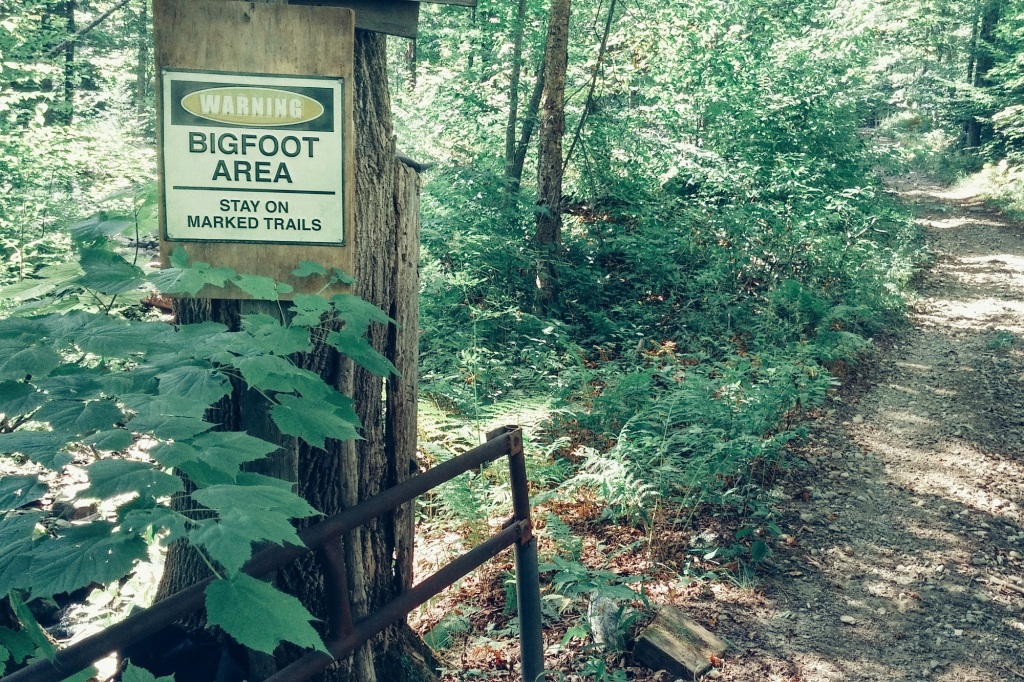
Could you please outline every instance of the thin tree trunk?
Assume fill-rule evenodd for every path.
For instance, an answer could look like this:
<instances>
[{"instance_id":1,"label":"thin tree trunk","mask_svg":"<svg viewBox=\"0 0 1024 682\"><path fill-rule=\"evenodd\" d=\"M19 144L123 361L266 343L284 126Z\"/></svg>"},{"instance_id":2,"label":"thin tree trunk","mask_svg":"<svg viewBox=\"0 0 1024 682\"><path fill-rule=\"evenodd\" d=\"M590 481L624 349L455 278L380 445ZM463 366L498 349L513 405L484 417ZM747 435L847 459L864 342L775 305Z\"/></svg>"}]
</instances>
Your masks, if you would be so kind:
<instances>
[{"instance_id":1,"label":"thin tree trunk","mask_svg":"<svg viewBox=\"0 0 1024 682\"><path fill-rule=\"evenodd\" d=\"M405 57L407 72L407 77L408 89L411 91L415 90L417 83L417 42L415 37L408 40Z\"/></svg>"},{"instance_id":2,"label":"thin tree trunk","mask_svg":"<svg viewBox=\"0 0 1024 682\"><path fill-rule=\"evenodd\" d=\"M522 65L522 45L525 28L526 0L519 0L517 8L516 23L514 31L512 60L509 90L509 112L506 126L505 147L505 178L512 181L514 177L512 173L515 167L516 135L518 112L520 78Z\"/></svg>"},{"instance_id":3,"label":"thin tree trunk","mask_svg":"<svg viewBox=\"0 0 1024 682\"><path fill-rule=\"evenodd\" d=\"M616 8L616 0L611 0L606 19L603 33L593 71L586 101L579 122L563 163L563 170L568 167L576 147L580 140L587 120L594 107L594 99L596 88L607 47L607 43Z\"/></svg>"},{"instance_id":4,"label":"thin tree trunk","mask_svg":"<svg viewBox=\"0 0 1024 682\"><path fill-rule=\"evenodd\" d=\"M75 43L72 39L65 43L64 52L63 101L62 122L67 125L71 125L74 117L75 75ZM76 29L75 12L77 4L76 0L66 0L64 4L65 24L68 35L75 35Z\"/></svg>"},{"instance_id":5,"label":"thin tree trunk","mask_svg":"<svg viewBox=\"0 0 1024 682\"><path fill-rule=\"evenodd\" d=\"M987 0L981 10L980 23L977 24L977 39L974 44L974 63L972 84L977 88L986 88L993 85L988 75L995 64L993 52L997 26L1001 15L1001 0ZM984 114L976 114L966 123L966 147L977 148L990 139L992 133L991 124L983 123L980 119L985 117Z\"/></svg>"},{"instance_id":6,"label":"thin tree trunk","mask_svg":"<svg viewBox=\"0 0 1024 682\"><path fill-rule=\"evenodd\" d=\"M137 54L135 74L136 78L135 91L135 103L136 113L141 120L148 115L149 108L147 104L150 85L150 75L149 70L151 37L149 33L148 4L150 0L139 0L139 8L136 21L137 39Z\"/></svg>"},{"instance_id":7,"label":"thin tree trunk","mask_svg":"<svg viewBox=\"0 0 1024 682\"><path fill-rule=\"evenodd\" d=\"M518 143L517 143L512 167L509 173L509 191L515 193L519 191L526 157L534 130L538 121L539 107L545 81L543 60L537 70L536 82L524 117Z\"/></svg>"}]
</instances>

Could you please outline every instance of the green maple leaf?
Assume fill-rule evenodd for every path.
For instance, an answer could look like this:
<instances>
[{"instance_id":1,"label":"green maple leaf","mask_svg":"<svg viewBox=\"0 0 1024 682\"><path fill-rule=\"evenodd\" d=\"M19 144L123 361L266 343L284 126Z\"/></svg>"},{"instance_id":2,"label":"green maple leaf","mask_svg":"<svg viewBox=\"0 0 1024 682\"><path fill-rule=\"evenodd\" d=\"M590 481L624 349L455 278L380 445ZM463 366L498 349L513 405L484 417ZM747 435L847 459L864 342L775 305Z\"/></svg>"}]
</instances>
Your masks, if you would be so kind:
<instances>
[{"instance_id":1,"label":"green maple leaf","mask_svg":"<svg viewBox=\"0 0 1024 682\"><path fill-rule=\"evenodd\" d=\"M191 522L187 517L166 507L158 505L146 508L135 508L127 509L128 504L118 509L119 516L123 530L132 533L143 534L149 529L166 529L171 532L167 537L162 539L163 544L169 544L180 538L184 537Z\"/></svg>"},{"instance_id":2,"label":"green maple leaf","mask_svg":"<svg viewBox=\"0 0 1024 682\"><path fill-rule=\"evenodd\" d=\"M197 405L208 406L231 392L231 386L227 379L220 372L208 367L188 366L174 368L157 376L159 383L159 392L161 396L173 396Z\"/></svg>"},{"instance_id":3,"label":"green maple leaf","mask_svg":"<svg viewBox=\"0 0 1024 682\"><path fill-rule=\"evenodd\" d=\"M212 432L199 436L190 442L180 441L165 443L155 446L151 451L151 456L163 466L185 470L190 463L198 463L233 478L237 474L242 463L259 459L277 450L279 446L240 432Z\"/></svg>"},{"instance_id":4,"label":"green maple leaf","mask_svg":"<svg viewBox=\"0 0 1024 682\"><path fill-rule=\"evenodd\" d=\"M247 274L240 274L233 280L234 284L251 297L258 300L269 300L276 301L279 297L279 293L287 293L285 292L279 292L278 283L270 277Z\"/></svg>"},{"instance_id":5,"label":"green maple leaf","mask_svg":"<svg viewBox=\"0 0 1024 682\"><path fill-rule=\"evenodd\" d=\"M0 358L0 380L12 379L19 380L28 376L37 377L42 377L47 375L61 363L61 357L51 349L37 346L33 346L10 352L3 352Z\"/></svg>"},{"instance_id":6,"label":"green maple leaf","mask_svg":"<svg viewBox=\"0 0 1024 682\"><path fill-rule=\"evenodd\" d=\"M184 440L209 430L216 425L196 416L167 416L155 412L146 414L139 414L128 423L130 427L134 432L151 434L156 438L163 440Z\"/></svg>"},{"instance_id":7,"label":"green maple leaf","mask_svg":"<svg viewBox=\"0 0 1024 682\"><path fill-rule=\"evenodd\" d=\"M134 438L132 432L124 429L111 429L113 430L101 431L86 438L81 442L92 446L99 450L107 452L114 452L123 450L133 444Z\"/></svg>"},{"instance_id":8,"label":"green maple leaf","mask_svg":"<svg viewBox=\"0 0 1024 682\"><path fill-rule=\"evenodd\" d=\"M373 349L369 342L359 334L350 331L347 327L340 331L331 332L326 339L327 343L346 355L357 364L378 376L386 376L390 374L398 375L400 373L390 360Z\"/></svg>"},{"instance_id":9,"label":"green maple leaf","mask_svg":"<svg viewBox=\"0 0 1024 682\"><path fill-rule=\"evenodd\" d=\"M278 591L268 584L245 574L240 573L227 580L215 580L206 589L206 608L209 622L221 628L242 645L271 655L281 642L286 641L303 648L313 648L326 653L326 648L316 631L309 623L315 619L296 598Z\"/></svg>"},{"instance_id":10,"label":"green maple leaf","mask_svg":"<svg viewBox=\"0 0 1024 682\"><path fill-rule=\"evenodd\" d=\"M28 633L23 630L15 630L5 627L0 627L0 642L7 651L9 656L13 663L17 665L28 659L36 651L36 647Z\"/></svg>"},{"instance_id":11,"label":"green maple leaf","mask_svg":"<svg viewBox=\"0 0 1024 682\"><path fill-rule=\"evenodd\" d=\"M45 402L47 398L45 394L38 391L35 386L23 382L5 381L0 383L0 413L10 418L28 414Z\"/></svg>"},{"instance_id":12,"label":"green maple leaf","mask_svg":"<svg viewBox=\"0 0 1024 682\"><path fill-rule=\"evenodd\" d=\"M33 576L30 572L36 525L43 519L43 512L27 512L25 513L9 513L0 519L0 546L3 550L0 554L0 594L6 595L17 589L31 589Z\"/></svg>"},{"instance_id":13,"label":"green maple leaf","mask_svg":"<svg viewBox=\"0 0 1024 682\"><path fill-rule=\"evenodd\" d=\"M76 435L85 434L108 429L123 419L123 415L112 400L96 400L85 402L74 400L52 400L32 416L37 421L48 422L55 431L62 431Z\"/></svg>"},{"instance_id":14,"label":"green maple leaf","mask_svg":"<svg viewBox=\"0 0 1024 682\"><path fill-rule=\"evenodd\" d=\"M0 320L0 340L5 348L16 348L20 346L26 346L45 339L49 334L49 324L56 319L60 319L60 316L47 316L38 318L16 317L10 317ZM9 344L5 342L14 342Z\"/></svg>"},{"instance_id":15,"label":"green maple leaf","mask_svg":"<svg viewBox=\"0 0 1024 682\"><path fill-rule=\"evenodd\" d=\"M131 323L114 317L87 315L84 323L68 335L82 351L105 357L123 357L130 354L148 352L163 345L160 339L166 326L161 323Z\"/></svg>"},{"instance_id":16,"label":"green maple leaf","mask_svg":"<svg viewBox=\"0 0 1024 682\"><path fill-rule=\"evenodd\" d=\"M339 317L345 321L347 327L353 334L363 335L371 322L386 324L393 321L386 313L367 301L353 294L337 294L330 299L338 313Z\"/></svg>"},{"instance_id":17,"label":"green maple leaf","mask_svg":"<svg viewBox=\"0 0 1024 682\"><path fill-rule=\"evenodd\" d=\"M89 487L80 493L81 498L109 499L118 495L136 492L141 496L154 498L166 497L183 490L183 484L178 477L164 472L145 462L115 459L102 459L85 467L90 483Z\"/></svg>"},{"instance_id":18,"label":"green maple leaf","mask_svg":"<svg viewBox=\"0 0 1024 682\"><path fill-rule=\"evenodd\" d=\"M48 486L44 483L39 482L39 477L35 475L11 475L0 478L0 513L2 513L25 506L43 497L48 491Z\"/></svg>"},{"instance_id":19,"label":"green maple leaf","mask_svg":"<svg viewBox=\"0 0 1024 682\"><path fill-rule=\"evenodd\" d=\"M256 460L278 450L280 446L252 436L242 432L210 432L194 438L192 442L193 447L200 452L199 460L205 462L214 468L230 473L236 473L242 463Z\"/></svg>"},{"instance_id":20,"label":"green maple leaf","mask_svg":"<svg viewBox=\"0 0 1024 682\"><path fill-rule=\"evenodd\" d=\"M86 288L108 295L123 293L131 290L138 289L145 280L145 276L140 268L128 262L118 254L103 248L86 248L79 251L79 261L84 273L78 280L78 284Z\"/></svg>"},{"instance_id":21,"label":"green maple leaf","mask_svg":"<svg viewBox=\"0 0 1024 682\"><path fill-rule=\"evenodd\" d=\"M242 322L242 328L248 334L267 352L279 355L289 355L295 353L309 351L311 347L308 330L301 328L293 328L284 326L275 318L265 314L243 315Z\"/></svg>"},{"instance_id":22,"label":"green maple leaf","mask_svg":"<svg viewBox=\"0 0 1024 682\"><path fill-rule=\"evenodd\" d=\"M324 314L328 313L331 309L331 305L320 296L311 294L298 294L293 299L293 305L291 310L295 316L291 319L292 324L306 326L315 326L319 324Z\"/></svg>"},{"instance_id":23,"label":"green maple leaf","mask_svg":"<svg viewBox=\"0 0 1024 682\"><path fill-rule=\"evenodd\" d=\"M8 434L0 434L0 454L11 454L19 452L35 462L51 470L58 471L65 465L72 461L71 455L62 450L71 438L69 434L31 431L16 431Z\"/></svg>"},{"instance_id":24,"label":"green maple leaf","mask_svg":"<svg viewBox=\"0 0 1024 682\"><path fill-rule=\"evenodd\" d=\"M73 526L64 530L61 536L38 544L33 551L31 570L33 581L32 592L34 596L48 596L65 592L70 592L95 582L107 584L119 579L131 571L136 561L146 558L147 544L137 535L114 531L113 523L97 521L85 525Z\"/></svg>"},{"instance_id":25,"label":"green maple leaf","mask_svg":"<svg viewBox=\"0 0 1024 682\"><path fill-rule=\"evenodd\" d=\"M276 398L279 404L272 407L271 418L282 433L301 438L309 444L322 449L327 438L342 440L358 439L358 422L354 423L335 405L322 401L280 393Z\"/></svg>"},{"instance_id":26,"label":"green maple leaf","mask_svg":"<svg viewBox=\"0 0 1024 682\"><path fill-rule=\"evenodd\" d=\"M191 544L200 545L231 574L236 573L252 555L252 543L262 541L300 545L301 541L289 519L314 515L319 513L304 500L289 489L277 486L258 485L259 480L254 480L255 485L214 485L194 491L191 495L196 502L217 512L219 518L201 521L198 528L188 533Z\"/></svg>"},{"instance_id":27,"label":"green maple leaf","mask_svg":"<svg viewBox=\"0 0 1024 682\"><path fill-rule=\"evenodd\" d=\"M159 291L163 293L186 293L190 295L194 295L207 285L223 287L237 275L231 268L221 267L213 267L208 264L200 262L185 266L176 266L172 257L172 267L157 272L149 275L148 280Z\"/></svg>"},{"instance_id":28,"label":"green maple leaf","mask_svg":"<svg viewBox=\"0 0 1024 682\"><path fill-rule=\"evenodd\" d=\"M306 277L316 275L325 276L328 274L326 268L318 263L304 260L300 262L296 269L292 271L291 275L298 277Z\"/></svg>"},{"instance_id":29,"label":"green maple leaf","mask_svg":"<svg viewBox=\"0 0 1024 682\"><path fill-rule=\"evenodd\" d=\"M98 398L105 392L112 395L118 393L116 389L127 384L115 380L123 377L119 375L114 375L101 368L90 368L79 365L66 364L57 368L46 377L31 380L33 384L40 390L46 392L51 396L67 400L75 399L81 401Z\"/></svg>"},{"instance_id":30,"label":"green maple leaf","mask_svg":"<svg viewBox=\"0 0 1024 682\"><path fill-rule=\"evenodd\" d=\"M243 510L254 517L265 512L274 512L286 515L290 518L303 518L320 513L302 498L291 491L272 486L261 486L218 485L199 489L192 493L192 498L204 506L218 511L229 510Z\"/></svg>"},{"instance_id":31,"label":"green maple leaf","mask_svg":"<svg viewBox=\"0 0 1024 682\"><path fill-rule=\"evenodd\" d=\"M266 391L291 392L298 388L302 380L320 379L318 375L295 366L288 358L276 355L257 355L251 357L233 358L229 362L237 367L246 383L250 386Z\"/></svg>"},{"instance_id":32,"label":"green maple leaf","mask_svg":"<svg viewBox=\"0 0 1024 682\"><path fill-rule=\"evenodd\" d=\"M207 519L198 522L198 527L188 534L189 542L195 545L202 546L212 558L222 565L229 575L235 575L252 556L252 543L265 541L281 544L303 545L287 515L264 510L256 514L238 509L227 509L220 513L219 519Z\"/></svg>"},{"instance_id":33,"label":"green maple leaf","mask_svg":"<svg viewBox=\"0 0 1024 682\"><path fill-rule=\"evenodd\" d=\"M20 282L0 288L0 298L16 302L22 302L42 297L74 281L82 272L79 264L72 259L67 262L45 267Z\"/></svg>"}]
</instances>

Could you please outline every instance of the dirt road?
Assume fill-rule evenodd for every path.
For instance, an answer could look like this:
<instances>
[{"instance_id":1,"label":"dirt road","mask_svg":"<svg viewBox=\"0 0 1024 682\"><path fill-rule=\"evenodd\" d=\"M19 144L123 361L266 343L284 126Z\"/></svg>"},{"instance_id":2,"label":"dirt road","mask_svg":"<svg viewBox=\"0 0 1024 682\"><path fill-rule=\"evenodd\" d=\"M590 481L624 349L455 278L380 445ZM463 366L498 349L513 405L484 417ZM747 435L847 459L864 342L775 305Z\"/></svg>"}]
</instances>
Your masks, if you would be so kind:
<instances>
[{"instance_id":1,"label":"dirt road","mask_svg":"<svg viewBox=\"0 0 1024 682\"><path fill-rule=\"evenodd\" d=\"M936 262L921 278L910 325L893 346L878 351L869 389L814 424L804 456L808 467L783 486L784 524L797 544L776 550L773 570L756 586L748 605L724 604L718 630L735 644L719 680L790 682L932 680L947 682L1024 681L1024 327L1024 225L1009 220L966 191L950 191L911 176L894 187L916 206Z\"/></svg>"}]
</instances>

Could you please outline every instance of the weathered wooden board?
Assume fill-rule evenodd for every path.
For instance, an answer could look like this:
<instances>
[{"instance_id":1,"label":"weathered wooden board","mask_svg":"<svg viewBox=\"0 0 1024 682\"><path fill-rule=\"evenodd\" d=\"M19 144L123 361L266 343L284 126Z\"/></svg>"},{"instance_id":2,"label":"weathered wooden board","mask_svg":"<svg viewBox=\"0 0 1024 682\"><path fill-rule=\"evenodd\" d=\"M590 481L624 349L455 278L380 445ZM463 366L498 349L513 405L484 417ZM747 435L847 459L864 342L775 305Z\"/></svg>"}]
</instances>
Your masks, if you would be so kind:
<instances>
[{"instance_id":1,"label":"weathered wooden board","mask_svg":"<svg viewBox=\"0 0 1024 682\"><path fill-rule=\"evenodd\" d=\"M215 0L154 0L154 29L156 41L156 66L159 74L169 69L217 72L319 77L342 79L350 91L353 78L354 11L335 7L310 7ZM290 274L301 261L311 261L352 273L356 225L354 218L355 195L354 160L355 137L351 95L343 98L344 152L343 189L346 232L344 246L223 242L171 242L166 239L166 215L161 217L161 263L167 267L173 249L183 247L191 260L229 267L241 273L265 275L295 287L295 293L320 293L324 283L320 277L296 278ZM207 287L198 297L247 298L241 291ZM162 132L157 131L160 167L164 167ZM163 112L163 88L157 88L158 114ZM323 293L329 294L343 290L338 286ZM162 181L160 203L164 205Z\"/></svg>"},{"instance_id":2,"label":"weathered wooden board","mask_svg":"<svg viewBox=\"0 0 1024 682\"><path fill-rule=\"evenodd\" d=\"M670 605L662 607L658 614L637 639L634 649L635 658L644 665L656 671L661 670L690 679L696 679L711 668L711 656L722 657L727 647L727 643L688 617L682 609Z\"/></svg>"},{"instance_id":3,"label":"weathered wooden board","mask_svg":"<svg viewBox=\"0 0 1024 682\"><path fill-rule=\"evenodd\" d=\"M349 8L355 11L355 25L357 29L372 31L401 37L416 38L419 16L419 2L403 0L293 0L289 4L304 6L310 5ZM450 4L462 4L463 0Z\"/></svg>"}]
</instances>

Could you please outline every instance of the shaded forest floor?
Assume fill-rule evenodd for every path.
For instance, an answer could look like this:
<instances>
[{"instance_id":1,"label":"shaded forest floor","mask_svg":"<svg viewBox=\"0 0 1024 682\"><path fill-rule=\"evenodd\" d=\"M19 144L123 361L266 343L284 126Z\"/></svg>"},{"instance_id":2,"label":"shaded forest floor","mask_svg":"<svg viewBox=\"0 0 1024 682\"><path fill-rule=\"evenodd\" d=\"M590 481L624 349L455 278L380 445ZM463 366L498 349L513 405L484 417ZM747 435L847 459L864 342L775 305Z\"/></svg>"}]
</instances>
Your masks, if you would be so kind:
<instances>
[{"instance_id":1,"label":"shaded forest floor","mask_svg":"<svg viewBox=\"0 0 1024 682\"><path fill-rule=\"evenodd\" d=\"M746 590L724 587L685 607L733 644L719 680L790 682L928 680L967 682L1024 680L1024 437L1024 226L1003 216L968 191L942 188L922 177L910 176L894 181L891 187L916 207L935 262L919 276L908 329L898 331L877 352L872 365L835 408L811 424L809 438L799 454L803 464L777 485L784 530L796 540L791 547L780 542L756 584Z\"/></svg>"}]
</instances>

